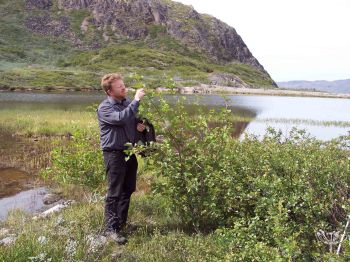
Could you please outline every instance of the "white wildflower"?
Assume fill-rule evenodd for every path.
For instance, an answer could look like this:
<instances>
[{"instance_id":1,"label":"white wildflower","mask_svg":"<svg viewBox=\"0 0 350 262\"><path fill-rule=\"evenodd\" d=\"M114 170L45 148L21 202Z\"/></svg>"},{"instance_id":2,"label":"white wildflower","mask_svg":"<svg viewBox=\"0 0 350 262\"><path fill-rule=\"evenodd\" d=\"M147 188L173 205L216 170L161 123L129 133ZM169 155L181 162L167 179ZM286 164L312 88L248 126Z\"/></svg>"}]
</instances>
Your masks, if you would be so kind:
<instances>
[{"instance_id":1,"label":"white wildflower","mask_svg":"<svg viewBox=\"0 0 350 262\"><path fill-rule=\"evenodd\" d=\"M70 258L71 258L75 255L77 246L77 242L76 241L72 239L68 239L67 244L65 250L65 252L69 259Z\"/></svg>"},{"instance_id":2,"label":"white wildflower","mask_svg":"<svg viewBox=\"0 0 350 262\"><path fill-rule=\"evenodd\" d=\"M60 226L57 230L57 235L64 236L69 236L70 233L68 228Z\"/></svg>"},{"instance_id":3,"label":"white wildflower","mask_svg":"<svg viewBox=\"0 0 350 262\"><path fill-rule=\"evenodd\" d=\"M54 225L57 226L61 225L64 221L64 219L62 215L60 214L55 220Z\"/></svg>"},{"instance_id":4,"label":"white wildflower","mask_svg":"<svg viewBox=\"0 0 350 262\"><path fill-rule=\"evenodd\" d=\"M28 257L29 260L33 262L51 262L52 259L46 256L48 255L44 252L45 253L40 253L39 255L32 257Z\"/></svg>"},{"instance_id":5,"label":"white wildflower","mask_svg":"<svg viewBox=\"0 0 350 262\"><path fill-rule=\"evenodd\" d=\"M39 236L38 241L40 244L45 244L47 242L47 238L44 236Z\"/></svg>"},{"instance_id":6,"label":"white wildflower","mask_svg":"<svg viewBox=\"0 0 350 262\"><path fill-rule=\"evenodd\" d=\"M3 246L8 246L12 244L16 241L17 238L16 235L12 234L13 235L9 235L1 240L0 241L0 246L5 245Z\"/></svg>"},{"instance_id":7,"label":"white wildflower","mask_svg":"<svg viewBox=\"0 0 350 262\"><path fill-rule=\"evenodd\" d=\"M93 253L97 251L98 251L98 249L105 245L107 241L107 238L104 236L89 235L85 237L89 245L88 251L89 253Z\"/></svg>"},{"instance_id":8,"label":"white wildflower","mask_svg":"<svg viewBox=\"0 0 350 262\"><path fill-rule=\"evenodd\" d=\"M0 237L4 236L8 234L9 234L10 231L8 230L10 229L2 228L0 230Z\"/></svg>"}]
</instances>

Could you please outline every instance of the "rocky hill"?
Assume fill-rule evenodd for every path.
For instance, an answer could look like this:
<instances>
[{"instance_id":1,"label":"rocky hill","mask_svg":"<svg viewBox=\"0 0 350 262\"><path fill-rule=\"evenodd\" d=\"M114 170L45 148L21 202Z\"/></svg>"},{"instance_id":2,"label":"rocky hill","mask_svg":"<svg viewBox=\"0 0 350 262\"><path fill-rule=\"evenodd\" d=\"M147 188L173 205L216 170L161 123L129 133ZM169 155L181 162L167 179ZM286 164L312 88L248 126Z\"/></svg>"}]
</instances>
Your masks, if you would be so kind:
<instances>
[{"instance_id":1,"label":"rocky hill","mask_svg":"<svg viewBox=\"0 0 350 262\"><path fill-rule=\"evenodd\" d=\"M164 86L169 79L174 79L177 86L191 86L201 84L209 84L243 87L278 87L266 70L252 54L236 30L213 16L198 13L193 7L169 0L28 0L24 1L14 0L1 0L0 5L1 9L0 44L0 86L7 88L18 86L54 88L58 86L80 88L98 88L98 77L106 72L117 71L127 74L137 73L145 76L145 81L153 87Z\"/></svg>"}]
</instances>

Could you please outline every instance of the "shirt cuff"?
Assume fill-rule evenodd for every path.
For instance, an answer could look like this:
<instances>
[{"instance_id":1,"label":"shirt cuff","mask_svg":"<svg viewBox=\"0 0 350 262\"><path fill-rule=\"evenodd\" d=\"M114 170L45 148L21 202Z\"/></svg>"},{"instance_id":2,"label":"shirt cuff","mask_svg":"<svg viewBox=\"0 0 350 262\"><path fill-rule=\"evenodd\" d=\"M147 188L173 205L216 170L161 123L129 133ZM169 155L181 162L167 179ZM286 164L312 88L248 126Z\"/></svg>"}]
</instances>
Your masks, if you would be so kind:
<instances>
[{"instance_id":1,"label":"shirt cuff","mask_svg":"<svg viewBox=\"0 0 350 262\"><path fill-rule=\"evenodd\" d=\"M140 104L139 100L133 99L131 103L130 104L131 107L135 114L136 111L138 111L139 104Z\"/></svg>"}]
</instances>

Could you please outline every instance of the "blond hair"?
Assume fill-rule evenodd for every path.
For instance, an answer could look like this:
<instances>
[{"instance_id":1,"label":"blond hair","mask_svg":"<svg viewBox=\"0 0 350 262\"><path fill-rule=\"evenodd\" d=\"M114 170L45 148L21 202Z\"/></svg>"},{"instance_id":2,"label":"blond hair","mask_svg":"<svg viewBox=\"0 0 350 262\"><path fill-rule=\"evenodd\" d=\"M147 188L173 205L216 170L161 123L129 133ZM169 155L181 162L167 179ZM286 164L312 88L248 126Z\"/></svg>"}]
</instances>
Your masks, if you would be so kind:
<instances>
[{"instance_id":1,"label":"blond hair","mask_svg":"<svg viewBox=\"0 0 350 262\"><path fill-rule=\"evenodd\" d=\"M107 91L111 88L113 81L121 79L122 80L123 80L123 76L121 74L117 73L111 73L103 76L101 80L101 86L105 93L107 94Z\"/></svg>"}]
</instances>

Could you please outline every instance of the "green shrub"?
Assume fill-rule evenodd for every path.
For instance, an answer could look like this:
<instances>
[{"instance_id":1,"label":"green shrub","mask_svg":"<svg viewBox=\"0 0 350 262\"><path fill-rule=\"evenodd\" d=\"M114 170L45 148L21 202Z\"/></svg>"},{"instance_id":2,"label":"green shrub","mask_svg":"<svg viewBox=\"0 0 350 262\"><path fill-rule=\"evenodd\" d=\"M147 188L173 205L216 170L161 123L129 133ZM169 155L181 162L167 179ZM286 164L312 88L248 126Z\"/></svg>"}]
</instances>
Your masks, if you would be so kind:
<instances>
[{"instance_id":1,"label":"green shrub","mask_svg":"<svg viewBox=\"0 0 350 262\"><path fill-rule=\"evenodd\" d=\"M51 159L52 163L50 167L42 171L41 175L46 178L50 177L54 180L63 184L75 184L87 186L94 191L100 191L104 185L105 177L105 172L102 153L99 143L98 133L88 131L78 128L76 128L71 137L72 141L70 141L63 146L58 146L53 149L51 153Z\"/></svg>"},{"instance_id":2,"label":"green shrub","mask_svg":"<svg viewBox=\"0 0 350 262\"><path fill-rule=\"evenodd\" d=\"M154 171L158 178L153 189L155 193L160 193L168 199L172 211L178 215L184 223L196 230L208 231L220 228L232 228L250 248L262 248L262 252L276 252L282 257L307 259L327 251L327 247L317 241L315 234L318 229L329 231L343 228L343 224L349 211L348 192L350 177L350 155L349 150L350 134L327 142L318 140L307 134L305 130L294 127L287 136L271 128L267 129L265 135L261 138L249 134L241 141L232 137L233 129L228 119L231 111L224 108L217 110L211 110L204 115L199 106L196 113L184 111L185 96L170 106L162 97L159 101L158 116L153 113L153 121L158 129L165 137L164 143L158 145L152 160ZM243 252L244 246L236 249Z\"/></svg>"}]
</instances>

